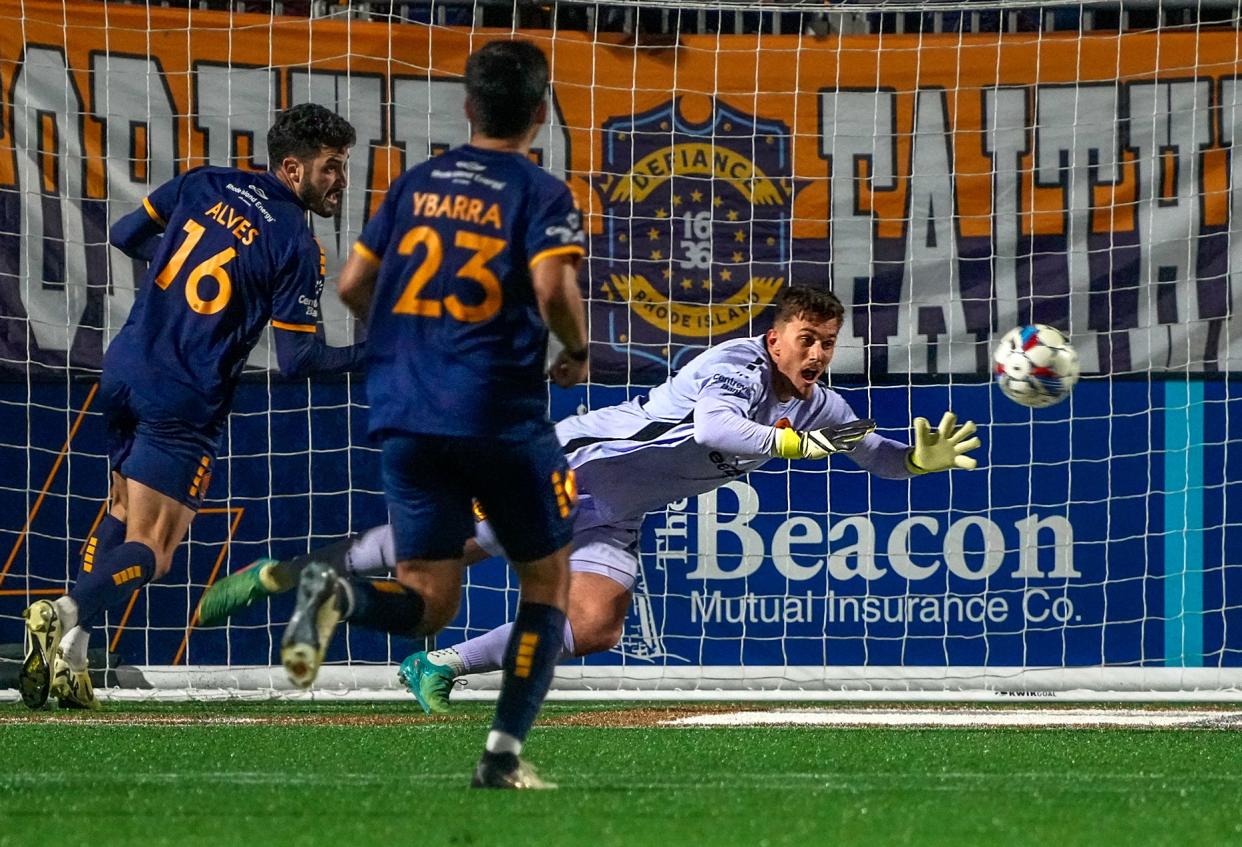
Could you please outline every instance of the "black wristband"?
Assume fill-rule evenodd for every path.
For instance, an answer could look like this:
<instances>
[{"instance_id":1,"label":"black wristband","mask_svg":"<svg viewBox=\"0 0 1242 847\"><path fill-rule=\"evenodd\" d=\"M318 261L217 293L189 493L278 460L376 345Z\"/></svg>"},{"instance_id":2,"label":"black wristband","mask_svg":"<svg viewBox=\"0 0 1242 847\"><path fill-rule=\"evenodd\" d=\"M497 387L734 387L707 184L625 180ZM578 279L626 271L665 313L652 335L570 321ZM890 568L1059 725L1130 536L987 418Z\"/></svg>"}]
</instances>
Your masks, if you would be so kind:
<instances>
[{"instance_id":1,"label":"black wristband","mask_svg":"<svg viewBox=\"0 0 1242 847\"><path fill-rule=\"evenodd\" d=\"M577 351L571 351L567 348L562 349L562 353L564 356L572 361L580 363L588 360L588 347L584 346L583 348Z\"/></svg>"}]
</instances>

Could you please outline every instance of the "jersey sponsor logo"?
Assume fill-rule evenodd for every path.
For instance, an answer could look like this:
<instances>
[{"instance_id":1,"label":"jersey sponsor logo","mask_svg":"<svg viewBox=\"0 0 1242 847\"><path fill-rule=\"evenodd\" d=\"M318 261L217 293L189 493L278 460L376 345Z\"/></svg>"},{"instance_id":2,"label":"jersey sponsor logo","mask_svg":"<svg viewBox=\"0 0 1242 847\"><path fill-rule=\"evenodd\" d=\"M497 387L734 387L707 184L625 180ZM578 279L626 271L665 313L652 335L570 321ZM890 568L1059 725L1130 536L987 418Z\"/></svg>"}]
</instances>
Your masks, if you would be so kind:
<instances>
[{"instance_id":1,"label":"jersey sponsor logo","mask_svg":"<svg viewBox=\"0 0 1242 847\"><path fill-rule=\"evenodd\" d=\"M311 298L304 295L299 295L297 302L305 307L305 314L309 317L318 318L319 314L319 302L317 298Z\"/></svg>"},{"instance_id":2,"label":"jersey sponsor logo","mask_svg":"<svg viewBox=\"0 0 1242 847\"><path fill-rule=\"evenodd\" d=\"M506 186L506 182L485 176L475 170L483 170L485 166L477 166L468 169L463 167L464 163L459 163L458 169L451 170L433 169L430 174L432 179L449 180L456 184L468 185L474 183L496 191L503 191Z\"/></svg>"},{"instance_id":3,"label":"jersey sponsor logo","mask_svg":"<svg viewBox=\"0 0 1242 847\"><path fill-rule=\"evenodd\" d=\"M717 387L726 394L745 399L749 399L754 395L755 386L746 383L724 374L715 374L708 381L708 387Z\"/></svg>"},{"instance_id":4,"label":"jersey sponsor logo","mask_svg":"<svg viewBox=\"0 0 1242 847\"><path fill-rule=\"evenodd\" d=\"M585 245L585 236L581 228L581 214L575 210L568 214L564 225L554 225L546 228L545 234L550 237L556 237L560 239L562 245L574 244Z\"/></svg>"},{"instance_id":5,"label":"jersey sponsor logo","mask_svg":"<svg viewBox=\"0 0 1242 847\"><path fill-rule=\"evenodd\" d=\"M598 181L608 242L607 268L596 275L606 280L604 295L609 300L627 302L653 340L682 337L718 339L748 328L754 313L769 303L783 283L790 236L789 211L792 192L788 126L783 122L755 118L713 98L704 117L696 121L683 114L681 97L643 113L612 118L603 125L604 175Z\"/></svg>"},{"instance_id":6,"label":"jersey sponsor logo","mask_svg":"<svg viewBox=\"0 0 1242 847\"><path fill-rule=\"evenodd\" d=\"M266 222L273 222L275 218L260 202L259 197L250 190L254 188L253 184L247 188L242 188L232 183L226 183L226 189L237 194L239 199L247 205L257 210Z\"/></svg>"}]
</instances>

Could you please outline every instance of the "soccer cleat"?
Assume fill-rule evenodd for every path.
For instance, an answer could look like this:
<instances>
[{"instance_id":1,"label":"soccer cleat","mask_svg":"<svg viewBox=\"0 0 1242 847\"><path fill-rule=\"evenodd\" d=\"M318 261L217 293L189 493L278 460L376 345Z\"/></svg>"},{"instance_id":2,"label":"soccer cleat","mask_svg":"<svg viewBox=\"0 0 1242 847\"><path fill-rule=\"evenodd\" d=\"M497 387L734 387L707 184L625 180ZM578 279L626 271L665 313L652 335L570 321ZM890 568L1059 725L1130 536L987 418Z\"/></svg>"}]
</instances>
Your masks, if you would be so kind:
<instances>
[{"instance_id":1,"label":"soccer cleat","mask_svg":"<svg viewBox=\"0 0 1242 847\"><path fill-rule=\"evenodd\" d=\"M531 765L512 753L502 754L491 754L485 753L476 767L471 783L471 788L512 789L556 789L558 784L542 780Z\"/></svg>"},{"instance_id":2,"label":"soccer cleat","mask_svg":"<svg viewBox=\"0 0 1242 847\"><path fill-rule=\"evenodd\" d=\"M398 679L415 697L426 714L444 714L450 711L449 696L456 676L452 668L432 662L426 652L418 652L408 657L401 663L398 673Z\"/></svg>"},{"instance_id":3,"label":"soccer cleat","mask_svg":"<svg viewBox=\"0 0 1242 847\"><path fill-rule=\"evenodd\" d=\"M19 673L19 689L23 704L32 709L42 708L48 700L51 686L53 656L57 654L63 633L63 629L55 604L46 600L39 600L24 610L22 615L25 620L26 655Z\"/></svg>"},{"instance_id":4,"label":"soccer cleat","mask_svg":"<svg viewBox=\"0 0 1242 847\"><path fill-rule=\"evenodd\" d=\"M98 710L102 707L96 696L87 670L73 671L63 657L63 651L58 651L53 664L54 671L51 684L51 694L57 698L59 707L63 709L79 709Z\"/></svg>"},{"instance_id":5,"label":"soccer cleat","mask_svg":"<svg viewBox=\"0 0 1242 847\"><path fill-rule=\"evenodd\" d=\"M339 579L331 567L320 563L313 563L304 570L299 581L296 607L282 639L281 657L290 681L299 688L308 688L314 681L333 633L343 615L337 603Z\"/></svg>"},{"instance_id":6,"label":"soccer cleat","mask_svg":"<svg viewBox=\"0 0 1242 847\"><path fill-rule=\"evenodd\" d=\"M204 593L198 609L199 623L205 627L219 623L240 611L276 593L264 585L261 577L263 568L277 563L277 559L261 558L245 568L215 583Z\"/></svg>"}]
</instances>

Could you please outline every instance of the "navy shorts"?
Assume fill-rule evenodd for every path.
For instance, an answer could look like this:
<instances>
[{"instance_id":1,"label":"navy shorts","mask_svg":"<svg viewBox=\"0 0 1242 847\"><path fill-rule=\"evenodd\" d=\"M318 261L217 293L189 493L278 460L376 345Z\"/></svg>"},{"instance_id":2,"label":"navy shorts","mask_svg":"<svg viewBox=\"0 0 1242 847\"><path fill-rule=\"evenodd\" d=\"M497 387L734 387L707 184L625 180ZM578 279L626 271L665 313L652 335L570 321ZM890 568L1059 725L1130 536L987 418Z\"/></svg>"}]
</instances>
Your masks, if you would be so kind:
<instances>
[{"instance_id":1,"label":"navy shorts","mask_svg":"<svg viewBox=\"0 0 1242 847\"><path fill-rule=\"evenodd\" d=\"M577 497L575 482L554 431L550 425L533 434L518 438L387 433L383 436L382 457L383 480L394 536L396 560L416 559L433 560L458 558L476 529L471 499L477 499L500 541L515 562L528 562L542 558L571 543Z\"/></svg>"},{"instance_id":2,"label":"navy shorts","mask_svg":"<svg viewBox=\"0 0 1242 847\"><path fill-rule=\"evenodd\" d=\"M197 511L201 506L209 485L223 427L222 423L194 424L168 414L133 392L126 383L105 373L101 379L99 393L107 431L107 445L111 469Z\"/></svg>"}]
</instances>

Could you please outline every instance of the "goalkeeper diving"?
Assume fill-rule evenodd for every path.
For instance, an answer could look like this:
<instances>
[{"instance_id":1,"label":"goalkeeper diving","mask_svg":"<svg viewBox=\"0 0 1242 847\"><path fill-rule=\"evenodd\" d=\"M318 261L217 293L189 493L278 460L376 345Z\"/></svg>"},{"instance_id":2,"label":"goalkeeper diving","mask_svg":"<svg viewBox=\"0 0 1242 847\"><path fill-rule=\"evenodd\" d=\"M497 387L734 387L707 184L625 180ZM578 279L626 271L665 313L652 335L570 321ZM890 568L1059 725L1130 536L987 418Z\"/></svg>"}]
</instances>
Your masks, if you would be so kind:
<instances>
[{"instance_id":1,"label":"goalkeeper diving","mask_svg":"<svg viewBox=\"0 0 1242 847\"><path fill-rule=\"evenodd\" d=\"M576 478L580 506L575 523L563 660L611 649L619 642L637 575L640 526L647 513L673 502L708 492L775 459L820 460L844 453L858 466L883 478L902 479L933 472L975 468L976 460L967 454L981 445L972 421L959 425L948 411L935 429L923 417L913 420L913 446L878 435L873 420L858 418L840 395L819 382L832 359L845 310L833 293L791 285L776 300L773 328L762 335L726 341L700 354L650 394L560 421L555 430ZM211 625L269 595L293 589L302 573L330 570L342 619L397 635L420 638L428 633L404 620L394 592L355 592L350 586L395 570L390 527L381 527L288 561L261 560L209 588L199 608L200 622ZM446 649L415 653L402 663L398 675L428 713L446 712L453 680L460 675L500 670L512 625L507 624ZM481 514L474 539L465 546L463 566L504 553ZM354 601L354 597L391 597L385 604Z\"/></svg>"}]
</instances>

